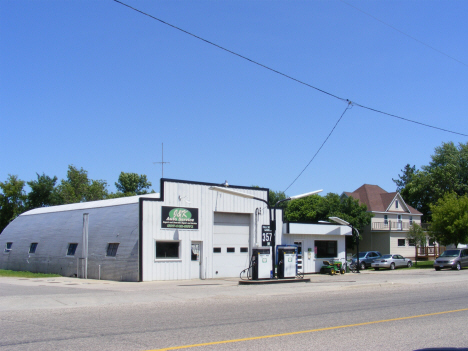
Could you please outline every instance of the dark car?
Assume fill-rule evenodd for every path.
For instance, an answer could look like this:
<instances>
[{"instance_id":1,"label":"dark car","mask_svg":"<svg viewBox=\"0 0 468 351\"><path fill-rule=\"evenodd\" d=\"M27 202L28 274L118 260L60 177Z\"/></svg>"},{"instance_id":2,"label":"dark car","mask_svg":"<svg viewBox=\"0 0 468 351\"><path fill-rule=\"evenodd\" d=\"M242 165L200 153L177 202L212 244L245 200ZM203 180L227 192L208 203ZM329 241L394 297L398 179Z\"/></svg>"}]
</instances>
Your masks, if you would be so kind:
<instances>
[{"instance_id":1,"label":"dark car","mask_svg":"<svg viewBox=\"0 0 468 351\"><path fill-rule=\"evenodd\" d=\"M374 260L382 257L381 253L377 251L367 251L363 252L359 252L359 268L362 270L366 269L366 268L371 266L371 265ZM351 261L351 265L356 265L357 261L357 257L356 254L352 257Z\"/></svg>"},{"instance_id":2,"label":"dark car","mask_svg":"<svg viewBox=\"0 0 468 351\"><path fill-rule=\"evenodd\" d=\"M459 270L463 267L468 267L468 249L448 249L441 254L434 262L433 266L437 271L443 268L449 268Z\"/></svg>"}]
</instances>

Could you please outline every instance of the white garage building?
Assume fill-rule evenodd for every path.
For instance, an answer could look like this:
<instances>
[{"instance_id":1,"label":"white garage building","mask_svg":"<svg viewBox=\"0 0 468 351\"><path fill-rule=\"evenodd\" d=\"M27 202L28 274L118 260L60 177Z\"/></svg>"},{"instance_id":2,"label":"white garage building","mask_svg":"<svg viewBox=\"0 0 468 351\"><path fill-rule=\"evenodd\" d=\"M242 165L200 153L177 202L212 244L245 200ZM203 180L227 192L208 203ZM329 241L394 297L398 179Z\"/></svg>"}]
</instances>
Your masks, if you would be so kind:
<instances>
[{"instance_id":1,"label":"white garage building","mask_svg":"<svg viewBox=\"0 0 468 351\"><path fill-rule=\"evenodd\" d=\"M140 281L193 279L197 278L238 277L240 272L249 266L252 248L262 245L262 227L270 225L270 214L267 206L269 190L264 188L228 186L235 191L248 194L256 199L240 197L212 190L217 184L168 179L161 179L161 194L154 194L34 209L19 216L6 227L0 236L0 246L5 248L0 254L0 269L22 270L109 280ZM314 244L306 240L315 229L303 227L297 234L287 231L293 224L284 227L286 235L282 236L281 210L277 212L277 244L292 244L296 241L301 241L307 250ZM344 234L335 230L329 239L337 241L338 256L344 255ZM305 265L307 272L315 272Z\"/></svg>"}]
</instances>

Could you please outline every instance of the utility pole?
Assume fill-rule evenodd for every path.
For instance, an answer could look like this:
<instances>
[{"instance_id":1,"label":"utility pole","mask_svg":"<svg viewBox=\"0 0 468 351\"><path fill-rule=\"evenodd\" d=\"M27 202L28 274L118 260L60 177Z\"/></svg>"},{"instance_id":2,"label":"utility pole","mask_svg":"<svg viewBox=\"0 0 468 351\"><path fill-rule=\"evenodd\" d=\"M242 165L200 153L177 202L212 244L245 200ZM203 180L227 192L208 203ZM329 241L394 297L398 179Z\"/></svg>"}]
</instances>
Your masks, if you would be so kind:
<instances>
[{"instance_id":1,"label":"utility pole","mask_svg":"<svg viewBox=\"0 0 468 351\"><path fill-rule=\"evenodd\" d=\"M164 164L168 164L171 162L164 162L164 155L163 142L162 145L162 161L160 162L153 162L153 164L161 164L162 168L162 178L164 178Z\"/></svg>"}]
</instances>

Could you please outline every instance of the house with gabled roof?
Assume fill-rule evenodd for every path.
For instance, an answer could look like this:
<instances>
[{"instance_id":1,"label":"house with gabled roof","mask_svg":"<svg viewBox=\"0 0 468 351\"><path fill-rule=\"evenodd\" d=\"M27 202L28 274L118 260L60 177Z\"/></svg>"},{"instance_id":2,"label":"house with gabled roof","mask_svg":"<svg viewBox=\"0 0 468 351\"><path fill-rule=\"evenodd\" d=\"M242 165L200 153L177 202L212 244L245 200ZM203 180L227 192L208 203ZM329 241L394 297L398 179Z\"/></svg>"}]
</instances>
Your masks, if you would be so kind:
<instances>
[{"instance_id":1,"label":"house with gabled roof","mask_svg":"<svg viewBox=\"0 0 468 351\"><path fill-rule=\"evenodd\" d=\"M367 251L372 250L379 251L383 254L400 254L406 257L414 258L415 254L415 244L407 239L407 232L413 223L421 224L422 213L405 203L400 193L396 192L388 192L376 185L365 184L352 192L343 192L342 197L351 197L357 199L360 204L366 204L368 212L375 214L370 223L361 234L362 238L360 242L360 251Z\"/></svg>"}]
</instances>

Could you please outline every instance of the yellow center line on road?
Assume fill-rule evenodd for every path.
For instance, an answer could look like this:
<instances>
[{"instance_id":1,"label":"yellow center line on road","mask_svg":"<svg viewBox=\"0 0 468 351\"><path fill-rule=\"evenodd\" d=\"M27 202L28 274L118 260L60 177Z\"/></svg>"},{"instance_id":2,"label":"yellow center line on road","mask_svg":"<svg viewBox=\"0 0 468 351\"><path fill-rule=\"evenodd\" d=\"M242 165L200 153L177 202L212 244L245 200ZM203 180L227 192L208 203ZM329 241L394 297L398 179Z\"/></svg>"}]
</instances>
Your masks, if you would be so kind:
<instances>
[{"instance_id":1,"label":"yellow center line on road","mask_svg":"<svg viewBox=\"0 0 468 351\"><path fill-rule=\"evenodd\" d=\"M197 347L214 345L232 343L248 341L271 338L294 335L324 331L345 328L362 326L388 322L405 320L425 317L458 312L468 311L468 308L454 310L431 313L420 315L410 316L397 318L382 320L367 322L346 325L330 327L308 330L276 334L253 337L244 338L240 339L235 339L211 342L197 344L178 346L152 350L146 350L149 351L160 351L173 350L193 348Z\"/></svg>"}]
</instances>

